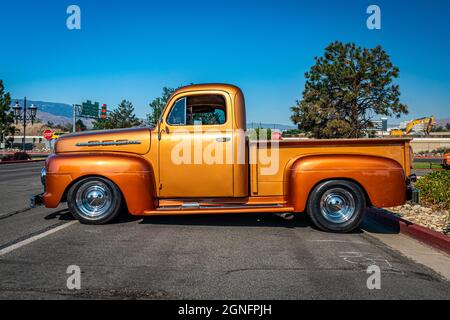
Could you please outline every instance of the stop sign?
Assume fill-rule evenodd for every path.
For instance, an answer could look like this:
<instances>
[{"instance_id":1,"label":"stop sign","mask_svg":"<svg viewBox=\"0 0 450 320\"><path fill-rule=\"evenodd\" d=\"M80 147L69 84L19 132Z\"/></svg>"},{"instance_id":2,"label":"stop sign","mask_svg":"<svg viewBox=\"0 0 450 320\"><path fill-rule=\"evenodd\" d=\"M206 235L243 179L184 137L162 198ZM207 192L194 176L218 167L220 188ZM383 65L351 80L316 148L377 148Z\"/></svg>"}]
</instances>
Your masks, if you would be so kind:
<instances>
[{"instance_id":1,"label":"stop sign","mask_svg":"<svg viewBox=\"0 0 450 320\"><path fill-rule=\"evenodd\" d=\"M50 130L48 129L44 131L43 136L46 140L52 140L53 132Z\"/></svg>"},{"instance_id":2,"label":"stop sign","mask_svg":"<svg viewBox=\"0 0 450 320\"><path fill-rule=\"evenodd\" d=\"M281 133L276 131L272 131L271 134L271 139L274 140L280 140L282 139L282 135Z\"/></svg>"}]
</instances>

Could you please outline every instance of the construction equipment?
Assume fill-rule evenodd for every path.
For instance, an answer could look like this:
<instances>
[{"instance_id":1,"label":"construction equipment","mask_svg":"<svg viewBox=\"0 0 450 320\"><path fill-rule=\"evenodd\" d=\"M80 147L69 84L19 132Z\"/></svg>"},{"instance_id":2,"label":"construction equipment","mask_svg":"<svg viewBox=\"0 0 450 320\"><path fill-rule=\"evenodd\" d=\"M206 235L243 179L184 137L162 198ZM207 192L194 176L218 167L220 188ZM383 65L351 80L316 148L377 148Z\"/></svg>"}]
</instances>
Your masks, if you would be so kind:
<instances>
[{"instance_id":1,"label":"construction equipment","mask_svg":"<svg viewBox=\"0 0 450 320\"><path fill-rule=\"evenodd\" d=\"M443 159L442 165L443 169L448 170L450 170L450 153L446 153L448 154L444 154Z\"/></svg>"},{"instance_id":2,"label":"construction equipment","mask_svg":"<svg viewBox=\"0 0 450 320\"><path fill-rule=\"evenodd\" d=\"M394 129L390 131L390 135L393 136L398 136L409 135L413 129L413 128L417 126L417 125L424 124L424 130L423 130L426 135L428 135L431 131L436 122L434 116L429 116L431 117L426 117L413 120L408 123L405 129L406 130L398 129Z\"/></svg>"}]
</instances>

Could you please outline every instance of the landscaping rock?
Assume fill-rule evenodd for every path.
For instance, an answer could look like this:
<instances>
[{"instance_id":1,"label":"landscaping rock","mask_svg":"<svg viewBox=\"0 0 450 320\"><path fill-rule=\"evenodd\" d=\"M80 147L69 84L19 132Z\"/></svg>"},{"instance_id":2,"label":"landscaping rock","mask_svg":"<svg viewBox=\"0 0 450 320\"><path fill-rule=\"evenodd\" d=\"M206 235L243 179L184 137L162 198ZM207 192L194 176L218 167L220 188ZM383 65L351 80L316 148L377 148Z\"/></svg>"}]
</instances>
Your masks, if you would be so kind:
<instances>
[{"instance_id":1,"label":"landscaping rock","mask_svg":"<svg viewBox=\"0 0 450 320\"><path fill-rule=\"evenodd\" d=\"M385 208L385 209L394 214L404 219L416 224L421 225L436 231L449 235L450 229L450 215L448 211L444 210L434 210L433 208L427 207L420 205L413 205L408 203L404 205L395 207Z\"/></svg>"}]
</instances>

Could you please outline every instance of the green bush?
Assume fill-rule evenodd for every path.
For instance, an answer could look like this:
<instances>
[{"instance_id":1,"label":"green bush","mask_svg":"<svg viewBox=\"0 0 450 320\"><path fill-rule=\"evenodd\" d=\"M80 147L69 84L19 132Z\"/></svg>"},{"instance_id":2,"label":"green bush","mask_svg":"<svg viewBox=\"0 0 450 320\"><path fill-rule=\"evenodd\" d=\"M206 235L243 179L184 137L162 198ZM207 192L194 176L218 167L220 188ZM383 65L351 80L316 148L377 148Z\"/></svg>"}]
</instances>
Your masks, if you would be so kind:
<instances>
[{"instance_id":1,"label":"green bush","mask_svg":"<svg viewBox=\"0 0 450 320\"><path fill-rule=\"evenodd\" d=\"M427 203L441 207L444 209L450 210L450 171L435 171L421 178L417 181L416 186L420 191L421 200Z\"/></svg>"}]
</instances>

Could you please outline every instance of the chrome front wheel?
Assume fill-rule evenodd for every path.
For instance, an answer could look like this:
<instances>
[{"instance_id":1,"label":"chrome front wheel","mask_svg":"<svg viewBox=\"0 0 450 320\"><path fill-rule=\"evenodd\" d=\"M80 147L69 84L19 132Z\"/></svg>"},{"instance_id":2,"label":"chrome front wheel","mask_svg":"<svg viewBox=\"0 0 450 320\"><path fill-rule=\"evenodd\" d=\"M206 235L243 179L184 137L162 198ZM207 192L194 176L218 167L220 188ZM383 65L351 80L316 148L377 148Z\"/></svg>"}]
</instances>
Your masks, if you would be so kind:
<instances>
[{"instance_id":1,"label":"chrome front wheel","mask_svg":"<svg viewBox=\"0 0 450 320\"><path fill-rule=\"evenodd\" d=\"M108 222L118 215L120 211L122 200L121 193L115 184L105 178L97 177L89 177L79 181L72 186L68 193L68 206L75 218L86 224L102 224Z\"/></svg>"},{"instance_id":2,"label":"chrome front wheel","mask_svg":"<svg viewBox=\"0 0 450 320\"><path fill-rule=\"evenodd\" d=\"M77 190L76 199L76 203L81 212L86 219L100 219L105 216L111 208L112 203L112 195L107 186L103 182L99 181L91 181L84 184Z\"/></svg>"}]
</instances>

